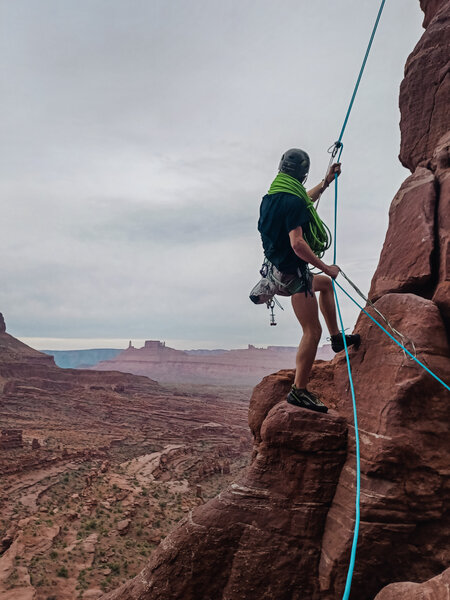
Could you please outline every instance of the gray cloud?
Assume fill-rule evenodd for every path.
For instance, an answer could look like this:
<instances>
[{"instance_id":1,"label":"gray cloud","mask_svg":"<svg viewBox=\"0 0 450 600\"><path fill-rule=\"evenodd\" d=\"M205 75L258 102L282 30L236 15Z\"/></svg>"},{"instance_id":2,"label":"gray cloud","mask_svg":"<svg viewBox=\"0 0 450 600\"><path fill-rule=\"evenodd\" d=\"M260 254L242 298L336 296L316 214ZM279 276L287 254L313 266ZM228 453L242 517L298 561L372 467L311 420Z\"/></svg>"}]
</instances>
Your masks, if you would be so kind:
<instances>
[{"instance_id":1,"label":"gray cloud","mask_svg":"<svg viewBox=\"0 0 450 600\"><path fill-rule=\"evenodd\" d=\"M3 110L0 116L1 150L0 310L5 313L10 331L21 336L175 338L230 346L248 343L295 344L300 334L292 314L283 313L276 328L267 328L265 308L252 306L246 295L257 278L261 252L256 226L259 203L275 172L281 151L297 144L309 150L313 162L309 183L320 181L329 156L324 152L338 134L377 8L367 0L300 2L195 0L191 1L55 0L1 2L0 61ZM406 173L396 159L399 143L397 98L404 62L421 33L419 5L406 0L399 0L386 8L345 138L344 169L340 189L338 262L366 289L383 241L389 203ZM332 222L332 200L330 192L322 201L321 213L327 222ZM346 323L355 319L355 309L344 305Z\"/></svg>"}]
</instances>

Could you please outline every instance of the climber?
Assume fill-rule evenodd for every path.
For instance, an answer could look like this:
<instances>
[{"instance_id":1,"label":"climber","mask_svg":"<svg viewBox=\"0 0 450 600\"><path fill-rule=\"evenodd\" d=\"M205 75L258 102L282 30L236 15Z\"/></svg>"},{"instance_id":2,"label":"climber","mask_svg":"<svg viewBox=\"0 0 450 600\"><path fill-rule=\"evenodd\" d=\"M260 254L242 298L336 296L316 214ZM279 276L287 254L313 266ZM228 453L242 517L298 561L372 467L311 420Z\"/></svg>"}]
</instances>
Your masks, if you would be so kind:
<instances>
[{"instance_id":1,"label":"climber","mask_svg":"<svg viewBox=\"0 0 450 600\"><path fill-rule=\"evenodd\" d=\"M325 179L306 193L304 186L311 162L307 153L298 149L290 149L283 154L279 166L279 172L261 203L258 229L261 235L265 257L261 274L270 287L269 293L290 296L294 312L302 328L303 333L296 357L296 369L294 383L286 399L290 404L320 412L327 412L328 408L317 396L307 389L308 380L322 332L318 314L318 306L315 292L320 292L319 305L330 334L333 352L338 352L344 349L343 337L338 328L332 282L339 274L338 265L327 265L313 252L314 242L311 224L312 211L310 207L319 197L341 171L340 163L336 163L331 166ZM345 335L347 345L358 347L360 343L360 335ZM312 275L307 263L323 271L324 275ZM249 298L256 303L262 302L255 295L256 285Z\"/></svg>"}]
</instances>

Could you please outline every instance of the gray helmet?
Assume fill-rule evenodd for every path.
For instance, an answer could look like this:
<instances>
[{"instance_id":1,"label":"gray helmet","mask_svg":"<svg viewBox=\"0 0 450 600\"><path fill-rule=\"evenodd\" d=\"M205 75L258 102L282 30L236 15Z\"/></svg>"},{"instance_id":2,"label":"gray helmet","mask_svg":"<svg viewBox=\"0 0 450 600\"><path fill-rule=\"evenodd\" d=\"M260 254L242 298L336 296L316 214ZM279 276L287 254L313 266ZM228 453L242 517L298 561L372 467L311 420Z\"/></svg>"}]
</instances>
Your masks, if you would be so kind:
<instances>
[{"instance_id":1,"label":"gray helmet","mask_svg":"<svg viewBox=\"0 0 450 600\"><path fill-rule=\"evenodd\" d=\"M279 171L287 174L302 182L306 181L310 166L310 160L308 155L304 150L294 148L286 151L282 156L279 165Z\"/></svg>"}]
</instances>

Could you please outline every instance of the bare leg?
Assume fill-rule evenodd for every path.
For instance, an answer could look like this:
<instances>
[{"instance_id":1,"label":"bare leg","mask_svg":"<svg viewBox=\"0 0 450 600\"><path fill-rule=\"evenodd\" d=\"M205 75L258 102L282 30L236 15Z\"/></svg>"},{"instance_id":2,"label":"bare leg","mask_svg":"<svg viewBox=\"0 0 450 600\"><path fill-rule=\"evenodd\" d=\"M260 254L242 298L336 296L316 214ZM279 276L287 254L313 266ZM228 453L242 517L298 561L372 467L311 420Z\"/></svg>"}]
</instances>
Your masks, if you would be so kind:
<instances>
[{"instance_id":1,"label":"bare leg","mask_svg":"<svg viewBox=\"0 0 450 600\"><path fill-rule=\"evenodd\" d=\"M314 291L320 292L319 302L320 310L324 317L328 329L331 336L339 334L339 328L337 322L334 294L331 280L328 276L322 275L315 275L313 279L313 287Z\"/></svg>"},{"instance_id":2,"label":"bare leg","mask_svg":"<svg viewBox=\"0 0 450 600\"><path fill-rule=\"evenodd\" d=\"M296 371L294 383L297 388L306 388L309 376L316 354L322 331L318 316L318 307L316 297L302 293L292 295L291 299L294 312L303 330L303 334L296 357Z\"/></svg>"}]
</instances>

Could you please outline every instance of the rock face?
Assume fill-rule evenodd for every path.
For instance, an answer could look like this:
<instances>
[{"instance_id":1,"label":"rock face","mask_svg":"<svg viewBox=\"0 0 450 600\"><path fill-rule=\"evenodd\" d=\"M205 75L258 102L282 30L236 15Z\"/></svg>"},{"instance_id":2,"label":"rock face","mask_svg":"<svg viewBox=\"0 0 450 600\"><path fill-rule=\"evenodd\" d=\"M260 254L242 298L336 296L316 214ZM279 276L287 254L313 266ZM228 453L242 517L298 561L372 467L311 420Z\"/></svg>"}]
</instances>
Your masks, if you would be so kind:
<instances>
[{"instance_id":1,"label":"rock face","mask_svg":"<svg viewBox=\"0 0 450 600\"><path fill-rule=\"evenodd\" d=\"M389 227L377 270L373 279L369 296L373 301L385 294L391 292L421 291L423 295L429 294L433 284L433 254L435 239L436 188L434 175L430 170L419 167L414 174L407 178L396 195L390 207L390 222ZM412 230L410 225L412 217L415 222L415 226Z\"/></svg>"},{"instance_id":2,"label":"rock face","mask_svg":"<svg viewBox=\"0 0 450 600\"><path fill-rule=\"evenodd\" d=\"M284 400L294 375L290 370L267 377L255 388L249 411L249 423L254 439L253 460L246 475L218 497L199 508L164 540L140 575L106 597L110 600L203 599L207 600L274 599L340 600L343 594L353 536L355 505L355 437L345 357L341 353L330 363L316 363L309 386L331 407L327 416L289 407ZM450 411L449 391L409 358L363 313L355 326L363 341L359 350L349 350L357 399L361 452L361 525L350 600L380 600L448 597L448 565L450 561L449 477L450 441L448 430ZM442 379L450 382L449 336L450 330L450 173L448 98L448 53L450 2L422 1L428 27L407 62L400 96L402 141L401 159L412 171L392 202L388 232L370 293L380 311L386 315L395 328L414 341L418 359Z\"/></svg>"},{"instance_id":3,"label":"rock face","mask_svg":"<svg viewBox=\"0 0 450 600\"><path fill-rule=\"evenodd\" d=\"M447 0L420 0L420 5L423 11L425 16L424 15L423 27L427 28L431 21L439 10L443 7Z\"/></svg>"},{"instance_id":4,"label":"rock face","mask_svg":"<svg viewBox=\"0 0 450 600\"><path fill-rule=\"evenodd\" d=\"M450 129L450 112L448 108L448 100L450 93L449 55L450 51L450 28L449 3L443 0L439 1L422 2L426 6L425 19L428 28L407 60L405 68L405 77L400 87L401 131L402 136L401 140L400 159L403 165L413 171L420 164L425 165L430 160L439 141Z\"/></svg>"},{"instance_id":5,"label":"rock face","mask_svg":"<svg viewBox=\"0 0 450 600\"><path fill-rule=\"evenodd\" d=\"M361 451L361 524L351 597L360 600L371 600L384 583L400 579L423 580L437 574L448 565L449 549L448 502L448 467L450 456L448 429L450 410L447 391L413 361L404 358L402 352L364 315L358 320L357 329L364 341L359 351L353 353L351 359L353 376L357 398ZM354 430L350 427L349 452L327 520L322 543L322 553L319 571L322 599L339 599L344 586L353 532L355 487ZM419 359L446 381L450 380L449 348L444 324L437 306L431 301L412 294L395 293L382 296L375 305L393 324L395 328L414 340ZM334 392L339 412L352 422L344 356L338 356L334 362Z\"/></svg>"},{"instance_id":6,"label":"rock face","mask_svg":"<svg viewBox=\"0 0 450 600\"><path fill-rule=\"evenodd\" d=\"M433 301L439 306L445 322L448 334L450 331L450 133L447 133L442 139L435 150L431 164L439 190L439 201L435 225L436 237L435 264L439 259L439 268L434 277L437 282L434 292Z\"/></svg>"}]
</instances>

